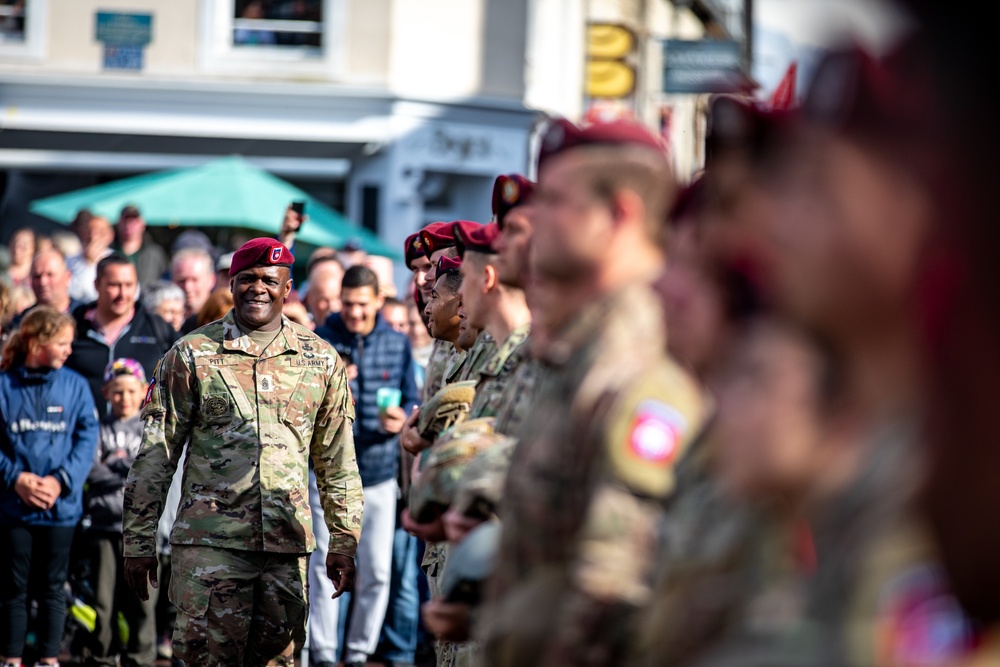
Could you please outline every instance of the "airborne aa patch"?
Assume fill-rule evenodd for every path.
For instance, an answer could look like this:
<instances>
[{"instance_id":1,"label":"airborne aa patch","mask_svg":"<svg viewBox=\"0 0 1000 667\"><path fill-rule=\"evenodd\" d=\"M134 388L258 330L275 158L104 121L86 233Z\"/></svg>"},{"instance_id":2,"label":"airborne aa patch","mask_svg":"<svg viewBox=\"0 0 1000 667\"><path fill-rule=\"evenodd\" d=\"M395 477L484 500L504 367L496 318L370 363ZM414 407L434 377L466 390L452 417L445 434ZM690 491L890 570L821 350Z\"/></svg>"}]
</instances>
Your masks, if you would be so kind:
<instances>
[{"instance_id":1,"label":"airborne aa patch","mask_svg":"<svg viewBox=\"0 0 1000 667\"><path fill-rule=\"evenodd\" d=\"M628 438L628 446L631 454L637 458L653 464L669 464L673 462L677 454L686 426L686 420L677 410L663 403L647 400L637 406Z\"/></svg>"}]
</instances>

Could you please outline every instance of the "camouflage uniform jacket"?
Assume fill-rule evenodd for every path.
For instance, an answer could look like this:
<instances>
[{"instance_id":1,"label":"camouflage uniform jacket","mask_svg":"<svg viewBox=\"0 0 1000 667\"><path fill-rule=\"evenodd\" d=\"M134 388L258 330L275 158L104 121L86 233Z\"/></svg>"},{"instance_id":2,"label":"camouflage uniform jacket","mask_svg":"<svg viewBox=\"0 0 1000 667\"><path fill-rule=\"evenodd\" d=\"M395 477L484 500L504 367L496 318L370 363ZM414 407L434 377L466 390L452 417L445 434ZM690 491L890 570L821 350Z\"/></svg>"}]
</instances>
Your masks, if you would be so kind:
<instances>
[{"instance_id":1,"label":"camouflage uniform jacket","mask_svg":"<svg viewBox=\"0 0 1000 667\"><path fill-rule=\"evenodd\" d=\"M449 383L461 381L478 380L479 374L497 350L496 342L489 333L483 330L477 338L474 344L465 355L460 366L452 367L447 375L446 382Z\"/></svg>"},{"instance_id":2,"label":"camouflage uniform jacket","mask_svg":"<svg viewBox=\"0 0 1000 667\"><path fill-rule=\"evenodd\" d=\"M224 318L180 339L167 353L157 368L140 415L144 422L143 443L127 478L124 505L124 555L129 556L156 556L156 523L185 442L189 442L183 473L180 502L170 543L242 550L305 554L315 548L308 498L309 460L313 464L330 534L329 551L353 556L360 533L363 501L352 436L354 412L344 365L334 349L311 331L283 317L279 333L263 352L256 343L237 328L231 310Z\"/></svg>"},{"instance_id":3,"label":"camouflage uniform jacket","mask_svg":"<svg viewBox=\"0 0 1000 667\"><path fill-rule=\"evenodd\" d=\"M870 434L857 477L838 494L831 496L810 519L818 566L804 581L804 609L778 632L743 632L716 646L688 664L703 667L863 667L950 666L960 664L970 647L971 630L955 600L951 597L928 535L912 504L922 475L918 435L911 423L887 422Z\"/></svg>"},{"instance_id":4,"label":"camouflage uniform jacket","mask_svg":"<svg viewBox=\"0 0 1000 667\"><path fill-rule=\"evenodd\" d=\"M504 397L513 375L526 359L529 349L527 344L530 331L530 322L512 330L505 340L496 350L479 372L475 398L470 411L470 418L495 416Z\"/></svg>"},{"instance_id":5,"label":"camouflage uniform jacket","mask_svg":"<svg viewBox=\"0 0 1000 667\"><path fill-rule=\"evenodd\" d=\"M796 546L788 521L776 511L766 511L759 503L732 498L716 480L712 466L715 448L711 433L703 432L692 444L688 453L677 467L677 489L667 503L653 600L638 618L636 636L631 644L635 654L629 665L648 667L664 664L681 665L741 635L757 643L782 634L800 621L804 608L804 575L810 564L796 559ZM749 645L744 656L751 655Z\"/></svg>"},{"instance_id":6,"label":"camouflage uniform jacket","mask_svg":"<svg viewBox=\"0 0 1000 667\"><path fill-rule=\"evenodd\" d=\"M674 487L673 467L703 420L702 396L695 382L664 354L665 338L658 300L647 286L638 284L623 289L586 308L551 341L539 359L553 369L512 458L501 509L503 528L497 568L478 631L487 660L493 665L618 665L624 652L624 635L638 607L649 602L664 498L670 495Z\"/></svg>"},{"instance_id":7,"label":"camouflage uniform jacket","mask_svg":"<svg viewBox=\"0 0 1000 667\"><path fill-rule=\"evenodd\" d=\"M426 368L424 385L422 391L422 400L426 401L437 393L445 384L446 369L453 363L454 355L459 354L454 346L449 342L438 340L434 340L432 351Z\"/></svg>"},{"instance_id":8,"label":"camouflage uniform jacket","mask_svg":"<svg viewBox=\"0 0 1000 667\"><path fill-rule=\"evenodd\" d=\"M498 432L514 436L520 436L525 424L535 407L536 398L541 391L545 381L549 374L549 369L528 354L531 347L530 335L523 345L524 356L510 378L497 404L495 420L495 428Z\"/></svg>"}]
</instances>

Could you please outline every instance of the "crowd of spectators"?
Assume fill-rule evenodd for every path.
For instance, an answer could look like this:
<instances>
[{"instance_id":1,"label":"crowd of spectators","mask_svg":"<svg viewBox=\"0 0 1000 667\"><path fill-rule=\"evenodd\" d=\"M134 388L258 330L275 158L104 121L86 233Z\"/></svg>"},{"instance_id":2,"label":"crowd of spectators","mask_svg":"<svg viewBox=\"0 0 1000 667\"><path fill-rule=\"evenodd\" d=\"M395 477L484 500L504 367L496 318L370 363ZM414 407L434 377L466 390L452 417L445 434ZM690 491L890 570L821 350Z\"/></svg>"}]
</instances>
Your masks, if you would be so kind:
<instances>
[{"instance_id":1,"label":"crowd of spectators","mask_svg":"<svg viewBox=\"0 0 1000 667\"><path fill-rule=\"evenodd\" d=\"M13 383L41 373L47 383L66 383L62 367L82 376L88 403L95 405L98 421L83 428L69 427L63 454L81 463L71 477L57 460L52 475L64 474L63 490L35 490L38 512L24 525L2 526L3 531L26 531L47 537L44 549L60 552L23 550L9 556L16 575L34 557L54 561L39 585L17 576L13 583L23 589L25 605L18 622L29 623L30 599L43 601L33 613L50 614L51 618L30 620L37 627L33 635L16 628L0 631L0 656L29 654L44 662L62 650L90 664L151 665L170 656L171 610L165 594L142 603L122 582L121 539L122 488L142 435L138 411L159 359L179 337L223 317L233 306L228 273L234 249L224 242L213 242L202 230L182 230L167 247L154 241L137 206L124 207L115 223L83 209L65 230L46 237L27 227L15 230L0 249L3 272L0 281L0 345L27 349L32 338L46 349L66 337L65 355L39 359L25 352L3 367ZM376 305L388 301L378 319L378 331L397 336L407 351L399 382L411 388L422 377L430 343L413 300L399 301L392 280L392 260L370 255L351 241L340 248L297 248L306 278L287 301L283 312L290 320L316 330L339 318L344 272L363 277ZM64 630L65 609L58 613L63 593L94 608L96 621L74 640ZM388 520L383 540L393 541L395 492L387 493ZM375 606L383 607L388 594L389 563L381 564L378 579L384 583ZM11 483L0 504L20 493L17 469L2 470ZM383 430L376 415L370 430L389 442L387 452L397 450L393 433ZM378 640L380 618L365 622L365 644ZM169 545L163 539L161 582L169 578ZM291 213L286 212L282 240L294 244L294 231L288 230ZM379 472L394 484L395 466L379 465ZM61 522L53 528L50 514L69 503L73 510L60 509ZM171 512L167 511L160 532L168 535ZM418 602L414 597L410 619L415 628ZM4 385L6 406L16 390ZM75 412L61 416L63 421L80 418ZM120 632L119 621L127 623L130 632ZM356 332L359 341L372 332Z\"/></svg>"}]
</instances>

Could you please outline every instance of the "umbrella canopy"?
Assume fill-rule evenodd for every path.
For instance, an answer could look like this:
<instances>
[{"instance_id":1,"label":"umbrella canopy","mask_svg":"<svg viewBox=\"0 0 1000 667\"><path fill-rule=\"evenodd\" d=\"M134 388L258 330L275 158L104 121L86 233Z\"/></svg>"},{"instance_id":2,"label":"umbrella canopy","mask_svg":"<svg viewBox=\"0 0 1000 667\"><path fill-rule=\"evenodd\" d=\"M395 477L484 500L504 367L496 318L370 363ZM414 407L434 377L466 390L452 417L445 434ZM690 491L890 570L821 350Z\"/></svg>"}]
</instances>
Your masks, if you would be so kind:
<instances>
[{"instance_id":1,"label":"umbrella canopy","mask_svg":"<svg viewBox=\"0 0 1000 667\"><path fill-rule=\"evenodd\" d=\"M37 200L30 205L30 211L65 224L73 220L79 210L84 208L114 221L125 204L138 206L147 225L189 227L236 227L254 229L274 236L279 232L285 209L292 201L305 201L308 221L296 236L296 241L318 246L341 247L349 241L354 241L370 254L402 259L400 253L383 243L375 234L350 222L341 215L298 188L237 156L232 156L212 161L197 167L176 169L146 174Z\"/></svg>"}]
</instances>

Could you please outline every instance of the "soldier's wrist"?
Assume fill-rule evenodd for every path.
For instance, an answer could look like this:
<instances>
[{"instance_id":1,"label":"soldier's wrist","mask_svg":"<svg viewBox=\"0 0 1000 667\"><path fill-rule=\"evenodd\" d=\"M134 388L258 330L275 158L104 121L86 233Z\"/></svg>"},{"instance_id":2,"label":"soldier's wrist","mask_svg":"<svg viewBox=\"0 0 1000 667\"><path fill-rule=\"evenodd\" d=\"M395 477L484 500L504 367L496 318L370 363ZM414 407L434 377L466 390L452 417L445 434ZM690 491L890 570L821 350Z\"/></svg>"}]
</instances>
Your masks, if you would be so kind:
<instances>
[{"instance_id":1,"label":"soldier's wrist","mask_svg":"<svg viewBox=\"0 0 1000 667\"><path fill-rule=\"evenodd\" d=\"M142 558L155 557L158 555L154 544L151 548L144 546L125 546L123 549L123 556L127 558Z\"/></svg>"},{"instance_id":2,"label":"soldier's wrist","mask_svg":"<svg viewBox=\"0 0 1000 667\"><path fill-rule=\"evenodd\" d=\"M328 545L328 553L343 555L352 558L356 557L357 547L357 543L353 538L347 537L339 537L331 539Z\"/></svg>"}]
</instances>

